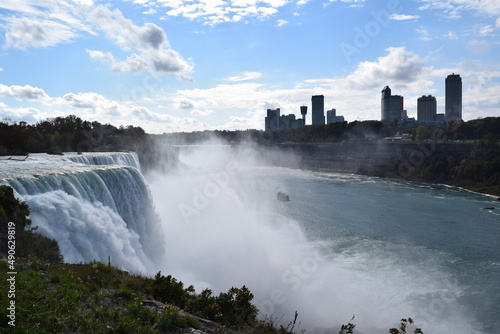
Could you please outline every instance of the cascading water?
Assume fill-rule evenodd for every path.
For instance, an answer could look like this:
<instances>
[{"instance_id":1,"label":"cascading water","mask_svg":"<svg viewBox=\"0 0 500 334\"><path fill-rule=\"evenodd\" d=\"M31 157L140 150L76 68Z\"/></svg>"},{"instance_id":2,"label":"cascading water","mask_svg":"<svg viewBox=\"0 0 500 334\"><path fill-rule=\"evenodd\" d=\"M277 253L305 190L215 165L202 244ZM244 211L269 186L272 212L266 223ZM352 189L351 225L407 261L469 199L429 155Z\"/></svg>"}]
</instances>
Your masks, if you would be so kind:
<instances>
[{"instance_id":1,"label":"cascading water","mask_svg":"<svg viewBox=\"0 0 500 334\"><path fill-rule=\"evenodd\" d=\"M131 270L150 273L155 269L157 260L161 257L164 244L159 220L154 208L149 190L142 175L135 167L139 166L136 154L116 154L108 156L101 154L95 157L75 155L66 160L39 155L34 157L33 161L9 161L2 173L3 184L11 186L19 198L29 204L33 225L38 227L39 232L58 241L65 262L88 262L94 260L106 262L110 258L113 264ZM54 170L39 168L45 164L70 170L72 165L79 168L77 173L54 174ZM102 165L106 162L113 162L112 166L80 166L71 160L83 161L93 165ZM13 179L12 175L16 173L16 166L21 167L23 177ZM30 170L30 163L33 171L45 174L28 177L26 169ZM134 167L117 167L115 162L130 165Z\"/></svg>"}]
</instances>

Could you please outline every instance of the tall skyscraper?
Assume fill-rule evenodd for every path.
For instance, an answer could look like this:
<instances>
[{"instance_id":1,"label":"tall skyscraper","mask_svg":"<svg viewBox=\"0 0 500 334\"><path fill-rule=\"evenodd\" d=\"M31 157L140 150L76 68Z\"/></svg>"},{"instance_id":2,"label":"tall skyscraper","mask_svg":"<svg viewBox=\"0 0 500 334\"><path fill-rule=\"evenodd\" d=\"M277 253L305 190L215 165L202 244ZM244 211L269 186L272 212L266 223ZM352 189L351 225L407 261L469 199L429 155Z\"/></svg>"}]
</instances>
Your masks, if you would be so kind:
<instances>
[{"instance_id":1,"label":"tall skyscraper","mask_svg":"<svg viewBox=\"0 0 500 334\"><path fill-rule=\"evenodd\" d=\"M445 83L445 115L446 121L454 121L458 119L462 119L462 81L460 75L453 73L446 78Z\"/></svg>"},{"instance_id":2,"label":"tall skyscraper","mask_svg":"<svg viewBox=\"0 0 500 334\"><path fill-rule=\"evenodd\" d=\"M436 121L437 106L437 102L435 97L430 95L424 96L417 99L417 120L422 121Z\"/></svg>"},{"instance_id":3,"label":"tall skyscraper","mask_svg":"<svg viewBox=\"0 0 500 334\"><path fill-rule=\"evenodd\" d=\"M321 125L325 124L324 105L324 96L322 95L314 95L316 96L312 96L312 124L315 125Z\"/></svg>"},{"instance_id":4,"label":"tall skyscraper","mask_svg":"<svg viewBox=\"0 0 500 334\"><path fill-rule=\"evenodd\" d=\"M400 120L403 118L404 100L402 96L396 95L391 95L391 90L389 86L385 86L382 91L381 104L381 120L384 121L389 120L387 121Z\"/></svg>"}]
</instances>

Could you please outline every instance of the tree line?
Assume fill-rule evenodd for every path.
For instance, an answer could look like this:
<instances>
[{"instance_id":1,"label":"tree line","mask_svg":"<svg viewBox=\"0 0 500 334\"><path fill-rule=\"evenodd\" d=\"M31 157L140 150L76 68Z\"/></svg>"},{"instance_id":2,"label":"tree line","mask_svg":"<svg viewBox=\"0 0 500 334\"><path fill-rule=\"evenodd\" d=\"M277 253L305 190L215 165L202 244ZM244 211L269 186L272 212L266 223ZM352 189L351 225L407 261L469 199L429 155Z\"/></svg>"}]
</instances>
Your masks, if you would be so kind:
<instances>
[{"instance_id":1,"label":"tree line","mask_svg":"<svg viewBox=\"0 0 500 334\"><path fill-rule=\"evenodd\" d=\"M351 122L341 122L322 125L312 125L301 128L271 131L253 130L255 129L230 131L222 130L170 133L157 136L167 142L175 144L194 144L203 142L214 138L228 143L233 142L253 141L259 143L332 143L346 141L365 141L378 140L399 135L405 134L407 139L418 140L432 140L435 127L431 125L405 124L400 124L394 121L355 121ZM500 117L490 117L468 121L458 120L438 127L444 132L444 136L450 141L479 141L491 143L500 140Z\"/></svg>"},{"instance_id":2,"label":"tree line","mask_svg":"<svg viewBox=\"0 0 500 334\"><path fill-rule=\"evenodd\" d=\"M110 124L102 124L96 121L92 122L83 120L73 115L65 117L50 118L31 125L24 121L18 122L13 122L6 120L0 122L0 155L23 155L29 153L48 153L59 154L70 151L77 152L84 152L96 150L118 150L129 149L133 137L134 141L144 139L148 136L142 128L130 125L126 127L120 126L118 128Z\"/></svg>"}]
</instances>

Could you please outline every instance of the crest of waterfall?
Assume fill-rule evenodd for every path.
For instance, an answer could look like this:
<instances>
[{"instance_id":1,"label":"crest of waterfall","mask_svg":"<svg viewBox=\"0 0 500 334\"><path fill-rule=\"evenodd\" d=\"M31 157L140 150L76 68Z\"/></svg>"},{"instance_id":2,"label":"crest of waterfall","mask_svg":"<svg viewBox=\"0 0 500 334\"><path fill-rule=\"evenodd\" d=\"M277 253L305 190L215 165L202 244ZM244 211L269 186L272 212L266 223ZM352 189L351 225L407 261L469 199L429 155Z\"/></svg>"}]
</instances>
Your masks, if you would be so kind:
<instances>
[{"instance_id":1,"label":"crest of waterfall","mask_svg":"<svg viewBox=\"0 0 500 334\"><path fill-rule=\"evenodd\" d=\"M133 167L140 170L140 163L137 154L134 152L130 152L126 153L86 153L75 155L69 156L69 159L74 162L90 165L111 165L126 166Z\"/></svg>"}]
</instances>

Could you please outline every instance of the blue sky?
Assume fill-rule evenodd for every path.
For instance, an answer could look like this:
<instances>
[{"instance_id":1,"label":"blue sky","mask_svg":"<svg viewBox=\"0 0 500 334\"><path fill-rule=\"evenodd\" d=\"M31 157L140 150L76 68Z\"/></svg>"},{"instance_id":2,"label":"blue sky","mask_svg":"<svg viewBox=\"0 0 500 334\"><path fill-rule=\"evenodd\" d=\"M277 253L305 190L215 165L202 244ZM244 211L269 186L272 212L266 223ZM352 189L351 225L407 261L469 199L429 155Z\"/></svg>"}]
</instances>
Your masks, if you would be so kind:
<instances>
[{"instance_id":1,"label":"blue sky","mask_svg":"<svg viewBox=\"0 0 500 334\"><path fill-rule=\"evenodd\" d=\"M416 101L419 96L431 94L438 98L438 112L444 112L444 80L449 73L460 73L463 83L463 118L467 120L500 115L500 0L390 0L386 1L356 0L141 0L105 1L83 0L1 0L0 5L0 119L34 122L51 117L73 114L85 119L120 125L133 124L153 133L215 129L263 129L266 109L280 107L283 114L300 114L300 105L311 105L311 95L324 94L326 109L335 108L347 121L380 119L380 91L388 84L393 93L404 96L409 117L416 117Z\"/></svg>"}]
</instances>

